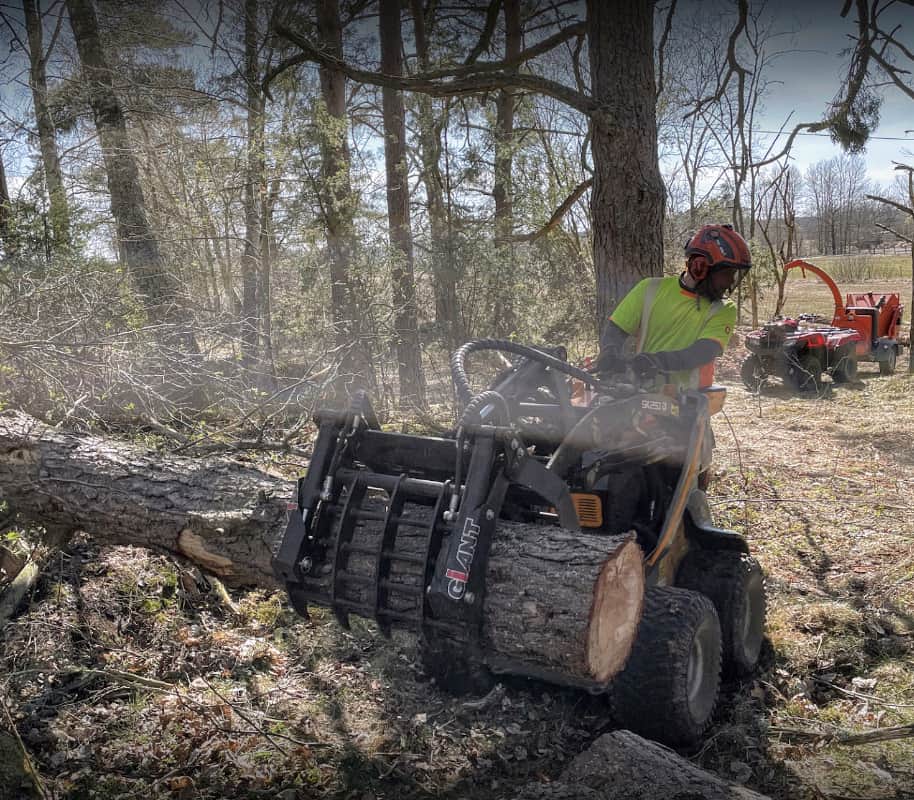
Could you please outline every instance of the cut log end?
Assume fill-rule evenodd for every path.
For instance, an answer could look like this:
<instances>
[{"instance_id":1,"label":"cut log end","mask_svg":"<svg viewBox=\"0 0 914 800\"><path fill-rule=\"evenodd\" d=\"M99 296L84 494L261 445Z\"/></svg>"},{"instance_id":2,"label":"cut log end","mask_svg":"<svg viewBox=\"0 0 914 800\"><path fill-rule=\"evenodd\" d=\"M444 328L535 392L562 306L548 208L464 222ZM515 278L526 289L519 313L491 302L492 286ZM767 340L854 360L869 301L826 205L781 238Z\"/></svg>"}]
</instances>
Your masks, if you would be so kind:
<instances>
[{"instance_id":1,"label":"cut log end","mask_svg":"<svg viewBox=\"0 0 914 800\"><path fill-rule=\"evenodd\" d=\"M627 660L633 645L642 611L644 592L643 552L632 534L630 539L606 561L598 576L594 589L587 640L586 656L591 675L599 682L607 682L621 670Z\"/></svg>"}]
</instances>

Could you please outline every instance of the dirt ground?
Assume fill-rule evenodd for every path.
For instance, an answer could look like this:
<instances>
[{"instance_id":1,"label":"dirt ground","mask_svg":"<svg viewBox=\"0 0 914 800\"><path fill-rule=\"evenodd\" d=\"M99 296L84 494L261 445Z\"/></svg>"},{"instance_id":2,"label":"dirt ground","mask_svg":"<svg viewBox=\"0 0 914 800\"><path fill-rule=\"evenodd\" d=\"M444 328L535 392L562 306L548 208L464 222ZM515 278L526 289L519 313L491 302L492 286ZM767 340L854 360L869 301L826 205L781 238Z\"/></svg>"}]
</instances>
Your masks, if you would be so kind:
<instances>
[{"instance_id":1,"label":"dirt ground","mask_svg":"<svg viewBox=\"0 0 914 800\"><path fill-rule=\"evenodd\" d=\"M321 610L308 622L293 615L281 594L233 594L228 604L200 575L166 559L128 548L98 550L87 538L74 543L50 563L27 608L2 631L4 727L14 718L22 746L4 738L0 798L252 798L510 798L521 784L555 778L562 764L613 725L604 699L527 680L506 681L488 696L455 698L444 694L422 675L411 636L384 640L370 624L357 621L348 632ZM742 350L738 341L722 360L717 376L730 390L724 414L715 417L716 467L710 494L718 524L744 533L766 572L769 597L768 638L759 675L741 685L728 685L703 747L688 756L707 769L780 800L914 799L914 381L907 373L883 378L863 364L856 385L826 388L820 397L797 397L775 382L754 396L738 383ZM863 744L844 743L846 735L893 730L899 738ZM23 749L37 774L38 788L21 763Z\"/></svg>"}]
</instances>

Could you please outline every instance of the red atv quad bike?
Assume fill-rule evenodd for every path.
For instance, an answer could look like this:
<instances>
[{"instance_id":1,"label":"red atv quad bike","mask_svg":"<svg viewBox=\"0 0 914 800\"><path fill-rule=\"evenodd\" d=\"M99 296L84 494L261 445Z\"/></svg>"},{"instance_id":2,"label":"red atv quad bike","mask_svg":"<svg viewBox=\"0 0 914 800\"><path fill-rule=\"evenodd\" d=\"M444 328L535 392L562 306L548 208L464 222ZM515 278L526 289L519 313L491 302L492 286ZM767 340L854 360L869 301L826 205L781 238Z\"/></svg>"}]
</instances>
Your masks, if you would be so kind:
<instances>
[{"instance_id":1,"label":"red atv quad bike","mask_svg":"<svg viewBox=\"0 0 914 800\"><path fill-rule=\"evenodd\" d=\"M750 391L756 391L770 374L780 377L785 384L798 391L820 391L823 372L829 374L835 382L844 383L856 380L858 361L878 362L881 375L893 374L901 347L897 337L903 309L898 294L848 293L844 302L833 279L821 269L805 261L795 260L786 265L785 270L800 268L804 275L808 271L820 278L831 291L835 304L833 317L830 323L812 314L804 314L795 319L779 317L747 335L745 343L750 353L741 366L741 378Z\"/></svg>"}]
</instances>

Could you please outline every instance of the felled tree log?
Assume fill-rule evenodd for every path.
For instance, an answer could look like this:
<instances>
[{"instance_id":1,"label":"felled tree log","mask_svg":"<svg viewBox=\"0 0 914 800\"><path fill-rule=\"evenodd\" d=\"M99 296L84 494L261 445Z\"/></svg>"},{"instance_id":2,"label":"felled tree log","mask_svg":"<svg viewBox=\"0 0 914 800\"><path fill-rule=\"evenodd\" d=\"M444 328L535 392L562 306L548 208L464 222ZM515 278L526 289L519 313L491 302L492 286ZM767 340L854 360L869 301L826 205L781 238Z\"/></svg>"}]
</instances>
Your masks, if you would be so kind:
<instances>
[{"instance_id":1,"label":"felled tree log","mask_svg":"<svg viewBox=\"0 0 914 800\"><path fill-rule=\"evenodd\" d=\"M557 781L546 784L529 784L516 796L517 800L638 800L669 800L699 798L703 800L769 800L766 796L725 780L696 766L670 749L628 731L615 731L602 736L568 765Z\"/></svg>"},{"instance_id":2,"label":"felled tree log","mask_svg":"<svg viewBox=\"0 0 914 800\"><path fill-rule=\"evenodd\" d=\"M101 543L134 545L183 556L231 585L277 586L270 569L271 546L283 534L293 483L220 458L197 459L156 453L130 444L52 429L21 413L0 413L0 496L11 501L22 516L55 531L83 530ZM497 527L488 563L481 641L483 660L502 671L517 671L563 683L604 683L622 668L632 645L640 617L644 588L641 550L631 535L609 537L567 532L560 529L506 522ZM346 571L364 580L347 583L344 596L357 603L373 590L377 560L369 555L348 559ZM418 620L423 591L404 591L394 600L411 620ZM415 558L390 579L414 588L424 579ZM323 575L323 586L312 587L329 605L331 569L329 563L317 564L314 573ZM365 523L353 544L380 542L379 534ZM415 554L423 549L405 538L401 545Z\"/></svg>"},{"instance_id":3,"label":"felled tree log","mask_svg":"<svg viewBox=\"0 0 914 800\"><path fill-rule=\"evenodd\" d=\"M270 567L270 545L282 531L287 516L286 503L293 496L295 484L224 459L163 456L151 450L97 436L69 433L51 428L20 412L0 412L0 496L15 507L20 516L52 531L67 534L77 530L85 531L100 543L139 546L183 556L232 585L276 587Z\"/></svg>"}]
</instances>

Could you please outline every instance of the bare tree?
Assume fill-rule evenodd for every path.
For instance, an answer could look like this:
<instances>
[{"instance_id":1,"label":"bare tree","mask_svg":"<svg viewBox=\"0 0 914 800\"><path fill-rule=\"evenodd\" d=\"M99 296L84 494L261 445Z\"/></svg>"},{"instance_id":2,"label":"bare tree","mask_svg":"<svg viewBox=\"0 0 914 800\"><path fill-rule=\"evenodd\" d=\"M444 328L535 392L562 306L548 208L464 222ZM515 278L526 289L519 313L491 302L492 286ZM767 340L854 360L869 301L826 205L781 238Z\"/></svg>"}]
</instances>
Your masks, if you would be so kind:
<instances>
[{"instance_id":1,"label":"bare tree","mask_svg":"<svg viewBox=\"0 0 914 800\"><path fill-rule=\"evenodd\" d=\"M799 171L785 161L775 167L765 183L760 194L760 212L757 226L768 248L771 266L771 272L777 291L774 314L779 315L784 305L786 282L788 273L783 267L798 256L797 222L796 215L798 188L801 178Z\"/></svg>"},{"instance_id":2,"label":"bare tree","mask_svg":"<svg viewBox=\"0 0 914 800\"><path fill-rule=\"evenodd\" d=\"M246 173L244 184L244 204L245 234L242 261L242 292L241 331L242 351L244 362L251 366L258 361L258 346L260 335L260 305L258 294L262 261L262 209L264 205L266 189L265 182L264 130L265 122L265 99L260 82L258 17L259 0L244 0L244 78L246 89Z\"/></svg>"},{"instance_id":3,"label":"bare tree","mask_svg":"<svg viewBox=\"0 0 914 800\"><path fill-rule=\"evenodd\" d=\"M449 118L449 101L445 99L443 108L436 114L433 99L427 94L417 93L415 98L418 133L418 147L421 163L420 176L425 192L429 225L430 245L430 267L434 278L435 318L449 347L454 348L464 340L466 335L457 287L459 275L449 214L445 201L445 188L440 163L442 148L441 136ZM429 36L436 9L433 3L424 8L421 0L411 0L418 70L422 73L430 71L430 49Z\"/></svg>"},{"instance_id":4,"label":"bare tree","mask_svg":"<svg viewBox=\"0 0 914 800\"><path fill-rule=\"evenodd\" d=\"M871 199L880 203L896 209L909 218L914 224L914 167L907 164L896 162L895 169L901 172L907 178L907 205L892 199L876 195L866 195ZM910 307L914 308L914 233L909 235L881 223L877 223L878 227L895 236L900 240L905 242L910 246L911 260L912 292L912 303ZM914 347L909 346L909 372L914 372ZM910 328L914 331L914 324Z\"/></svg>"},{"instance_id":5,"label":"bare tree","mask_svg":"<svg viewBox=\"0 0 914 800\"><path fill-rule=\"evenodd\" d=\"M48 103L47 62L48 56L60 29L61 15L46 51L43 44L42 17L37 0L22 0L26 26L30 62L29 81L32 96L49 205L50 223L54 245L66 245L69 240L69 209L58 154L55 130Z\"/></svg>"},{"instance_id":6,"label":"bare tree","mask_svg":"<svg viewBox=\"0 0 914 800\"><path fill-rule=\"evenodd\" d=\"M391 87L383 87L382 92L389 234L394 260L392 276L400 402L402 407L421 407L425 405L425 392L421 366L415 288L413 247L409 211L409 192L406 147L405 109L400 91ZM402 44L399 0L380 0L380 23L381 69L387 75L402 76Z\"/></svg>"},{"instance_id":7,"label":"bare tree","mask_svg":"<svg viewBox=\"0 0 914 800\"><path fill-rule=\"evenodd\" d=\"M121 104L113 88L113 74L106 60L99 34L98 22L91 0L67 0L66 3L103 155L111 202L111 210L116 222L119 245L123 259L148 312L155 321L175 323L186 326L191 317L181 304L181 289L174 277L168 270L161 255L157 239L149 223L143 191ZM196 349L196 345L186 328L180 337L189 349Z\"/></svg>"},{"instance_id":8,"label":"bare tree","mask_svg":"<svg viewBox=\"0 0 914 800\"><path fill-rule=\"evenodd\" d=\"M496 103L495 146L493 194L494 200L494 222L498 259L497 268L493 272L494 284L493 289L506 284L509 288L516 276L515 249L511 240L514 230L513 192L512 177L514 143L515 92L509 85L498 92ZM521 53L522 35L520 0L502 0L505 31L504 61L510 62ZM503 295L502 310L496 323L499 334L510 334L516 327L513 294L510 290Z\"/></svg>"},{"instance_id":9,"label":"bare tree","mask_svg":"<svg viewBox=\"0 0 914 800\"><path fill-rule=\"evenodd\" d=\"M321 183L319 192L329 259L332 314L336 331L336 342L341 354L338 390L343 393L370 384L373 373L361 329L362 311L359 307L359 294L351 274L355 262L354 198L351 185L345 72L340 69L322 64L320 68L321 102L318 106L317 124L321 153ZM317 0L317 32L325 52L338 58L342 53L342 30L338 0Z\"/></svg>"}]
</instances>

